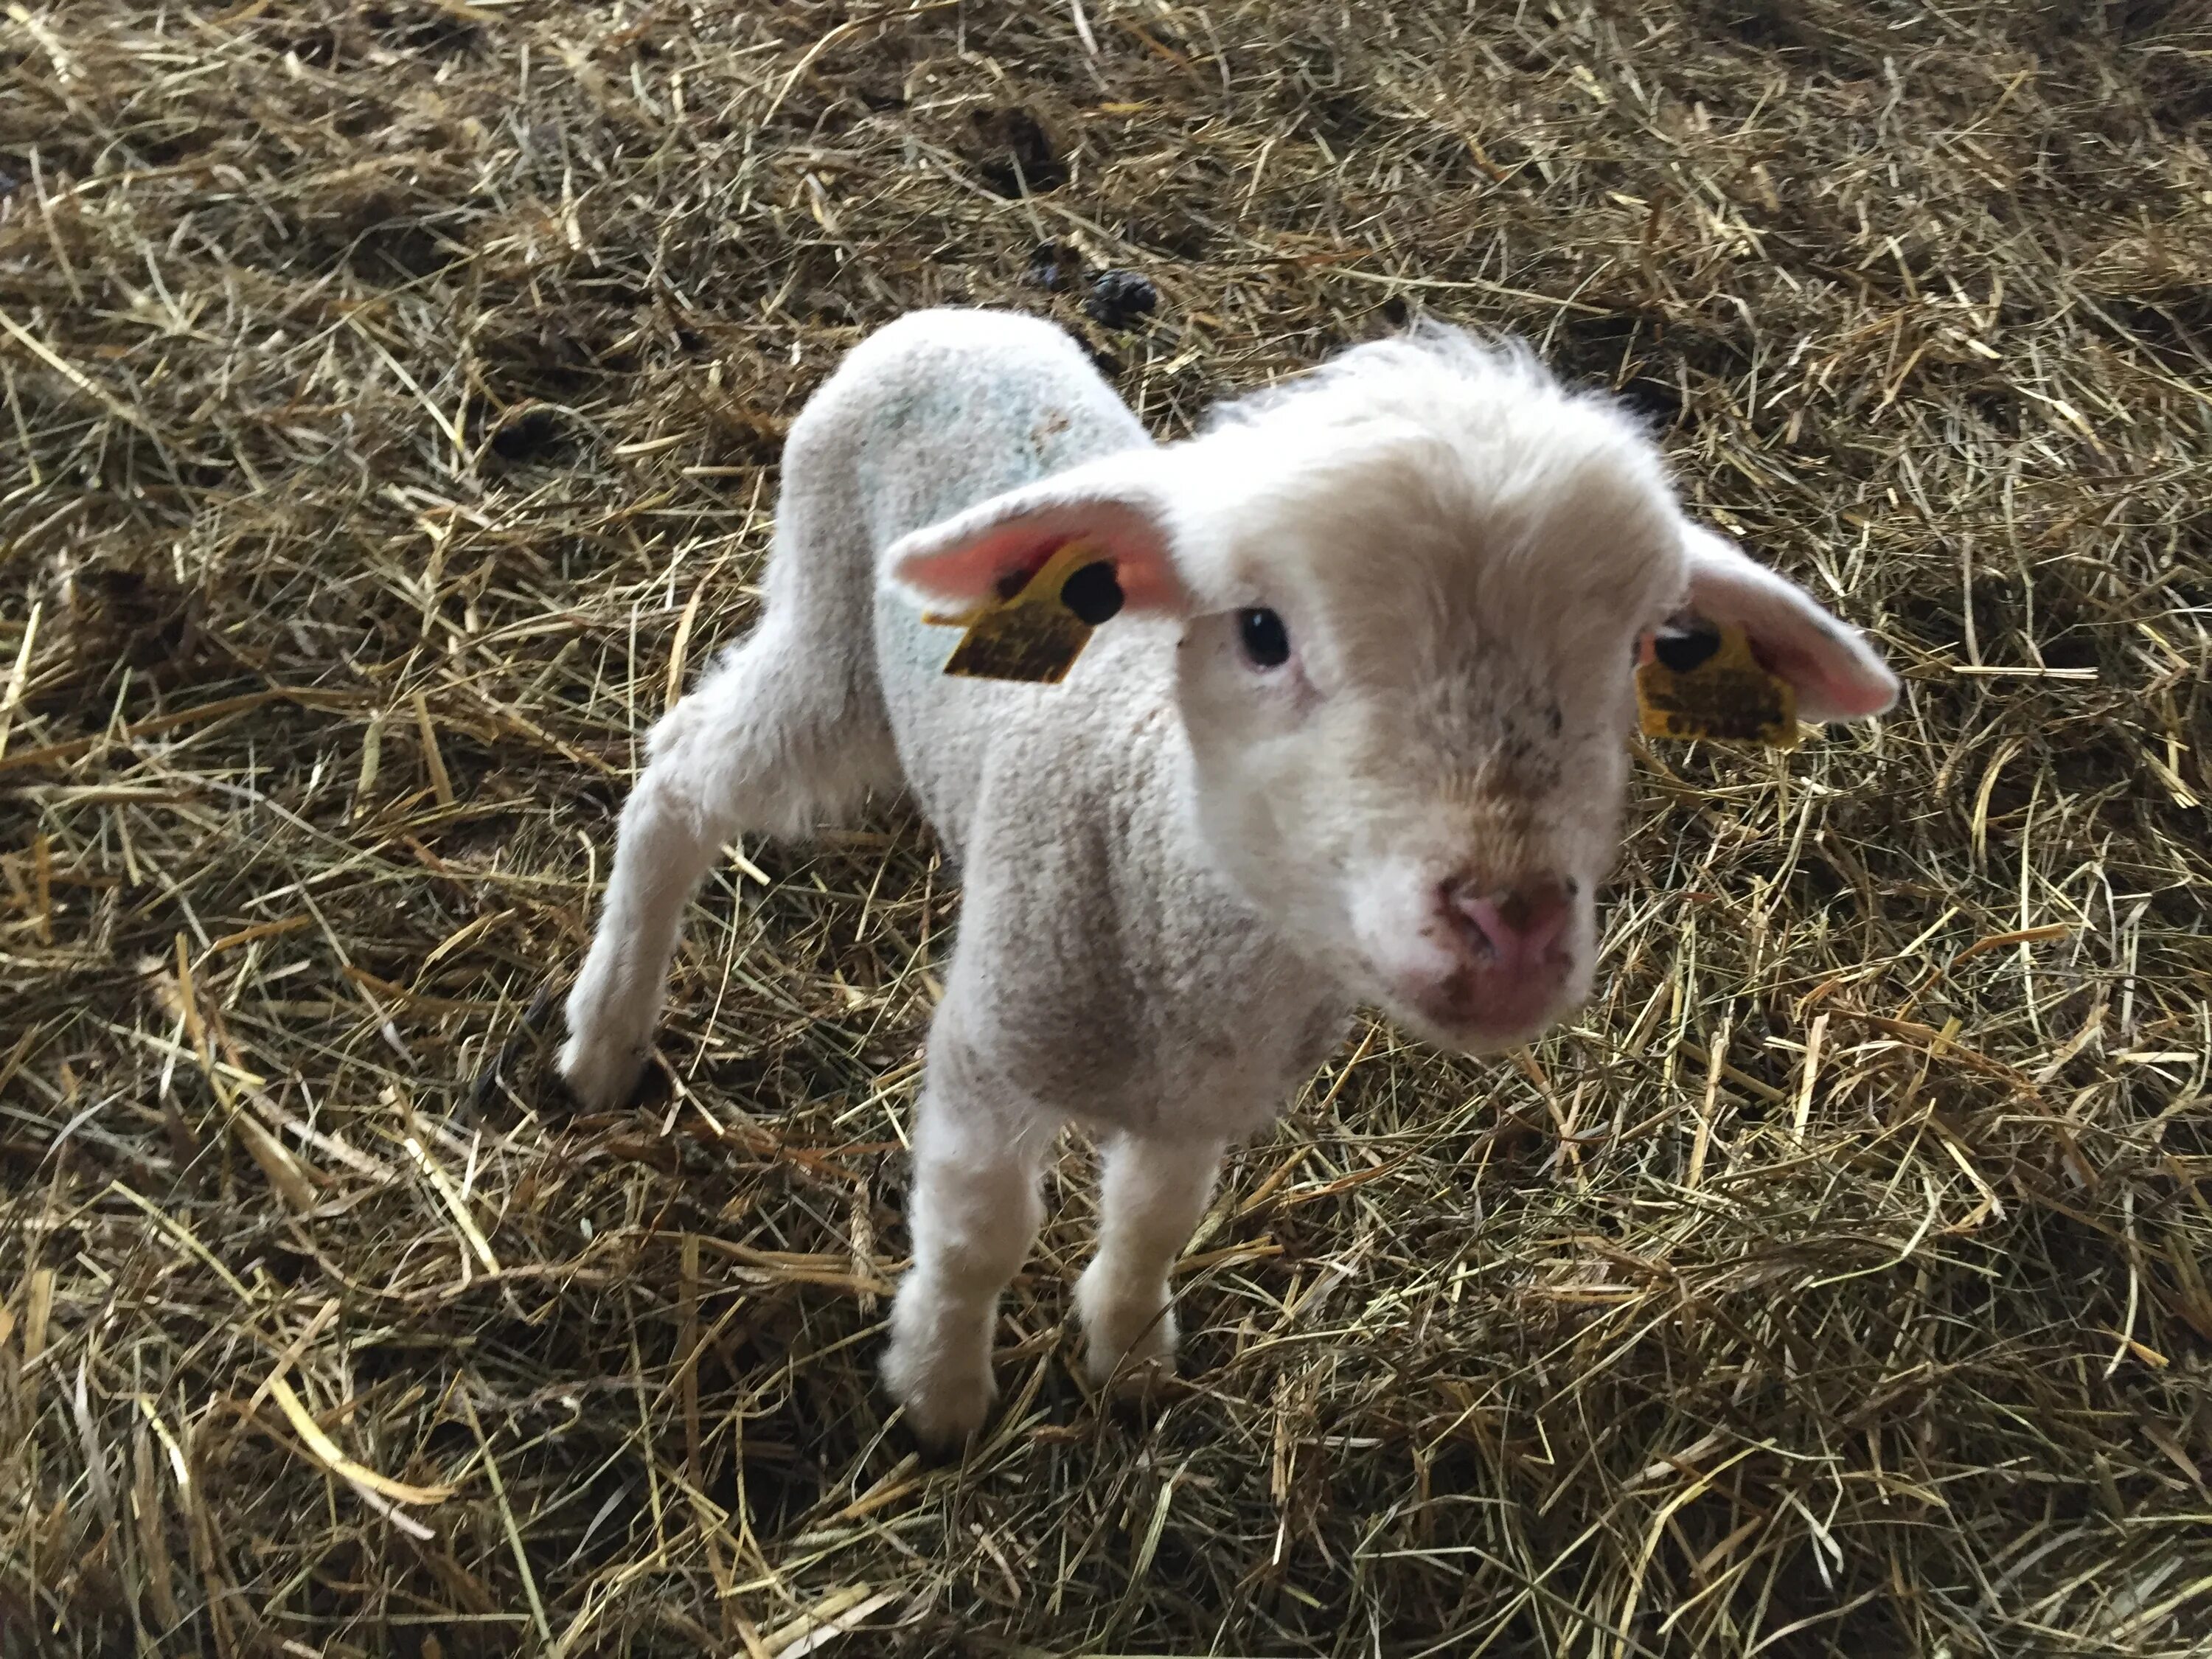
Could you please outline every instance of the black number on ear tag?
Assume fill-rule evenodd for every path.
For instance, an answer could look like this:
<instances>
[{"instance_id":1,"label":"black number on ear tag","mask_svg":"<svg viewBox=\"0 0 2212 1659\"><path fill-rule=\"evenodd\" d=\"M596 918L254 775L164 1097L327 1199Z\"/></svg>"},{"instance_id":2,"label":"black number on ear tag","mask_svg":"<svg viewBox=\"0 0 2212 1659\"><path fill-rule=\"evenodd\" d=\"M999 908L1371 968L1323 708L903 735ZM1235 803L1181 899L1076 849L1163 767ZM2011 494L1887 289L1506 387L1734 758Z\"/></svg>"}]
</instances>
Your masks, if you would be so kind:
<instances>
[{"instance_id":1,"label":"black number on ear tag","mask_svg":"<svg viewBox=\"0 0 2212 1659\"><path fill-rule=\"evenodd\" d=\"M1086 564L1072 574L1062 586L1060 595L1062 605L1084 623L1095 628L1112 618L1123 608L1125 599L1112 562L1103 560Z\"/></svg>"},{"instance_id":2,"label":"black number on ear tag","mask_svg":"<svg viewBox=\"0 0 2212 1659\"><path fill-rule=\"evenodd\" d=\"M1723 641L1718 629L1708 628L1681 629L1671 626L1658 631L1653 637L1653 653L1658 662L1674 673L1689 673L1719 653Z\"/></svg>"}]
</instances>

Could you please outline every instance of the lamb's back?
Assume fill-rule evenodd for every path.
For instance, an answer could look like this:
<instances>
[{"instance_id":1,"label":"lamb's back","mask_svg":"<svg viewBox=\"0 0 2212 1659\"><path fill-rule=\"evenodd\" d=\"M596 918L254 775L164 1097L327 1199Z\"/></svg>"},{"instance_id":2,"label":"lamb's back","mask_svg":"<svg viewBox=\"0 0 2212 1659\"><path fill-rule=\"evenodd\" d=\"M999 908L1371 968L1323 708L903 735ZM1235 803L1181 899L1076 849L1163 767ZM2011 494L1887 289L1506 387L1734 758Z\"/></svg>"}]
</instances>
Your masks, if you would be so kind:
<instances>
[{"instance_id":1,"label":"lamb's back","mask_svg":"<svg viewBox=\"0 0 2212 1659\"><path fill-rule=\"evenodd\" d=\"M958 638L957 629L925 623L913 599L888 580L882 556L902 535L1098 455L1152 443L1142 426L1066 333L1046 321L1011 313L943 309L911 313L859 344L804 411L786 453L785 510L849 535L869 563L875 663L909 788L955 852L964 848L987 757L1000 742L1034 743L1063 724L1058 702L1098 694L1095 669L1083 662L1067 685L1042 688L948 678L941 672Z\"/></svg>"}]
</instances>

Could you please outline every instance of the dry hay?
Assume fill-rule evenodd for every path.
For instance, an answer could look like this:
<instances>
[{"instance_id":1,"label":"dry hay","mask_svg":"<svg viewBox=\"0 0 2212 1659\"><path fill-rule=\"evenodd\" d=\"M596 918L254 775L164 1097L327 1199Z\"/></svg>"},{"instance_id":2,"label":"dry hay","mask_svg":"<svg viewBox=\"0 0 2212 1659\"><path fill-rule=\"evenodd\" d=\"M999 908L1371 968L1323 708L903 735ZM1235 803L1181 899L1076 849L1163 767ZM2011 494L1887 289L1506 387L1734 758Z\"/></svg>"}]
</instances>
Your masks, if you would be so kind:
<instances>
[{"instance_id":1,"label":"dry hay","mask_svg":"<svg viewBox=\"0 0 2212 1659\"><path fill-rule=\"evenodd\" d=\"M2208 1144L2204 819L2212 369L2212 34L2178 3L1969 8L1729 0L1453 8L1100 0L1019 5L37 0L2 23L0 796L0 1649L18 1651L848 1653L2183 1654L2212 1626L2212 1144ZM1875 628L1910 679L1897 716L1779 759L1670 748L1646 757L1599 1003L1516 1066L1452 1062L1367 1029L1231 1178L1182 1274L1185 1380L1147 1413L1089 1401L1070 1371L1066 1293L1088 1228L1079 1150L1001 1329L1006 1409L961 1464L917 1462L871 1384L884 1298L902 1258L900 1130L954 892L924 832L896 808L811 852L747 846L696 908L653 1098L622 1115L565 1115L545 1054L641 728L753 609L783 423L866 328L936 301L1010 302L1073 322L1159 428L1420 307L1519 331L1657 418L1696 502ZM1118 266L1157 280L1161 308L1128 331L1083 319L1084 273Z\"/></svg>"}]
</instances>

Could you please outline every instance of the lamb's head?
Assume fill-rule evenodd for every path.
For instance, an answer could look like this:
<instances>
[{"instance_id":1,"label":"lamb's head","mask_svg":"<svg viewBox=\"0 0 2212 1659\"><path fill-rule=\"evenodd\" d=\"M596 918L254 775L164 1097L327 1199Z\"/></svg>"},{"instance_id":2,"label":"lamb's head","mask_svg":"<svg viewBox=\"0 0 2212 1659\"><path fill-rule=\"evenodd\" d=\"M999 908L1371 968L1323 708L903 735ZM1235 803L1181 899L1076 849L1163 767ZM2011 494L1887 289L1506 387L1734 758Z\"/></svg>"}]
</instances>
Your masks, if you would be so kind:
<instances>
[{"instance_id":1,"label":"lamb's head","mask_svg":"<svg viewBox=\"0 0 2212 1659\"><path fill-rule=\"evenodd\" d=\"M1180 618L1176 693L1191 751L1194 821L1220 870L1310 957L1432 1040L1457 1049L1489 1050L1528 1040L1588 994L1595 953L1594 893L1616 854L1634 712L1632 665L1640 641L1679 611L1743 623L1766 665L1792 681L1805 719L1863 717L1889 707L1897 683L1867 646L1802 591L1681 517L1655 445L1609 403L1568 393L1522 353L1481 349L1453 330L1433 330L1351 351L1292 389L1231 404L1188 443L1104 457L915 533L893 552L901 578L935 601L975 599L1079 537L1112 559L1130 608Z\"/></svg>"}]
</instances>

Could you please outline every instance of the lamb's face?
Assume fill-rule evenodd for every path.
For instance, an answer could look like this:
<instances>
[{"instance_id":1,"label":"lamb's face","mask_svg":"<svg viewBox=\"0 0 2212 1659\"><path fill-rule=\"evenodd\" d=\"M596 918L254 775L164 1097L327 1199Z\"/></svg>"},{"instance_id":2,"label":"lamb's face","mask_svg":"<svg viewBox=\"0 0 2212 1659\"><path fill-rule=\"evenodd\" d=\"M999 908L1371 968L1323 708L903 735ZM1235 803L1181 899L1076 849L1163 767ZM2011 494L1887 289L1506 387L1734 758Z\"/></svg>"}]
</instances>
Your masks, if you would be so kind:
<instances>
[{"instance_id":1,"label":"lamb's face","mask_svg":"<svg viewBox=\"0 0 2212 1659\"><path fill-rule=\"evenodd\" d=\"M1231 603L1187 623L1179 658L1180 700L1194 753L1200 826L1221 869L1311 957L1424 1036L1449 1047L1481 1052L1528 1041L1589 994L1595 953L1595 892L1615 857L1626 786L1636 642L1680 601L1687 579L1679 517L1652 458L1614 422L1554 422L1542 447L1492 453L1491 469L1471 469L1455 447L1413 434L1352 443L1292 489L1243 495L1206 519L1220 529L1215 592Z\"/></svg>"}]
</instances>

